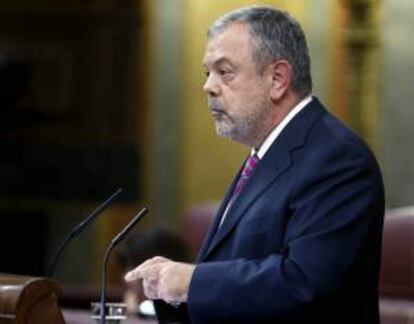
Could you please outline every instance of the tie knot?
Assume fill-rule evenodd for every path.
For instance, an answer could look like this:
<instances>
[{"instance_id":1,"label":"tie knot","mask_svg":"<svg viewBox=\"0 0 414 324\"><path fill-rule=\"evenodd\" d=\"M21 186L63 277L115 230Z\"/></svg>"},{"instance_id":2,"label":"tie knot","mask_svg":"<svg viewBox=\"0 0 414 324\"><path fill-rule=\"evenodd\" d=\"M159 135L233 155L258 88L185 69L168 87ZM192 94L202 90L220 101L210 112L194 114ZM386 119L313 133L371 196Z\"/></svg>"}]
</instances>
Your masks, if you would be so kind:
<instances>
[{"instance_id":1,"label":"tie knot","mask_svg":"<svg viewBox=\"0 0 414 324\"><path fill-rule=\"evenodd\" d=\"M245 177L250 178L252 175L256 167L259 160L258 156L255 154L254 154L250 156L246 162L246 163L242 172L242 176Z\"/></svg>"}]
</instances>

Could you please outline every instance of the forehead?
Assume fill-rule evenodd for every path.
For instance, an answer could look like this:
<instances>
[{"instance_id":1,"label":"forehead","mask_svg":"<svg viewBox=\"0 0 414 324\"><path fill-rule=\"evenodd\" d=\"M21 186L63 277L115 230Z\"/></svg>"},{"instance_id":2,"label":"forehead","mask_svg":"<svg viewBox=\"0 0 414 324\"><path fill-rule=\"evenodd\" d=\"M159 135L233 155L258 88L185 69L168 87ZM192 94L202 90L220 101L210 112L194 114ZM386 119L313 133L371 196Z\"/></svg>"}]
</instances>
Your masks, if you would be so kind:
<instances>
[{"instance_id":1,"label":"forehead","mask_svg":"<svg viewBox=\"0 0 414 324\"><path fill-rule=\"evenodd\" d=\"M252 41L248 26L246 24L238 23L233 23L220 32L214 37L208 41L205 52L203 61L204 65L211 65L223 60L227 60L237 62L246 60L251 61L252 59Z\"/></svg>"}]
</instances>

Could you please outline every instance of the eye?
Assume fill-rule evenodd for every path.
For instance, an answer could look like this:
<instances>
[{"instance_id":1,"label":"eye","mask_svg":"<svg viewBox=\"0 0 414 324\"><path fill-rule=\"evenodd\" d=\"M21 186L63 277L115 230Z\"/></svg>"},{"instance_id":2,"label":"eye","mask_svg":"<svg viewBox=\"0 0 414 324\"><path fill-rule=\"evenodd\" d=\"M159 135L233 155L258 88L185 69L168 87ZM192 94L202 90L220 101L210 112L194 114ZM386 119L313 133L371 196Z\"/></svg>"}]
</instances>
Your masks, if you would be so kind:
<instances>
[{"instance_id":1,"label":"eye","mask_svg":"<svg viewBox=\"0 0 414 324\"><path fill-rule=\"evenodd\" d=\"M204 74L206 78L210 76L210 71L206 70L204 70Z\"/></svg>"},{"instance_id":2,"label":"eye","mask_svg":"<svg viewBox=\"0 0 414 324\"><path fill-rule=\"evenodd\" d=\"M232 81L233 77L234 79L234 74L233 70L229 69L220 69L217 71L224 83L225 81L226 83Z\"/></svg>"}]
</instances>

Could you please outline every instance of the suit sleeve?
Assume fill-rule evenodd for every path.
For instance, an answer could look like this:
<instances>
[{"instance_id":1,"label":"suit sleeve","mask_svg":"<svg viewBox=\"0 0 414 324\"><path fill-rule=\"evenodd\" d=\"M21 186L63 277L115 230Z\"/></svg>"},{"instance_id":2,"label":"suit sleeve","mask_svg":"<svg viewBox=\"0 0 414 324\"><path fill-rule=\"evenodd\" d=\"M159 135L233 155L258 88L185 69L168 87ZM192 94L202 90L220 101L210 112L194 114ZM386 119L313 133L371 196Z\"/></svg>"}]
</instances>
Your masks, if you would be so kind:
<instances>
[{"instance_id":1,"label":"suit sleeve","mask_svg":"<svg viewBox=\"0 0 414 324\"><path fill-rule=\"evenodd\" d=\"M329 298L346 280L355 265L372 252L377 253L380 249L384 197L380 172L374 159L366 150L349 143L338 147L333 146L324 154L311 154L302 168L307 169L297 171L303 175L293 186L290 196L289 208L292 212L288 220L282 252L269 255L265 258L248 260L244 259L201 263L197 266L190 285L188 308L193 322L204 323L235 318L252 319L278 318L306 310L317 300Z\"/></svg>"}]
</instances>

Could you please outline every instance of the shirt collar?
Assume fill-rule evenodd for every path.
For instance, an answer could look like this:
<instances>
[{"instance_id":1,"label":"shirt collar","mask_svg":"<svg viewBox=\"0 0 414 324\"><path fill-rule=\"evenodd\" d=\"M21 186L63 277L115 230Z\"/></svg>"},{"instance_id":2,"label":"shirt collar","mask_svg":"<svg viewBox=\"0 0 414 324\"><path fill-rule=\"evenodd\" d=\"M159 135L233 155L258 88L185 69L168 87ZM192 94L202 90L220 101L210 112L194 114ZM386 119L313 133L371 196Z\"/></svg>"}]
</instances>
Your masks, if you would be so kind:
<instances>
[{"instance_id":1,"label":"shirt collar","mask_svg":"<svg viewBox=\"0 0 414 324\"><path fill-rule=\"evenodd\" d=\"M257 154L258 158L262 159L265 154L276 139L282 131L287 125L307 104L311 102L313 96L309 95L300 101L286 116L272 131L267 137L258 150L252 148L250 155Z\"/></svg>"}]
</instances>

